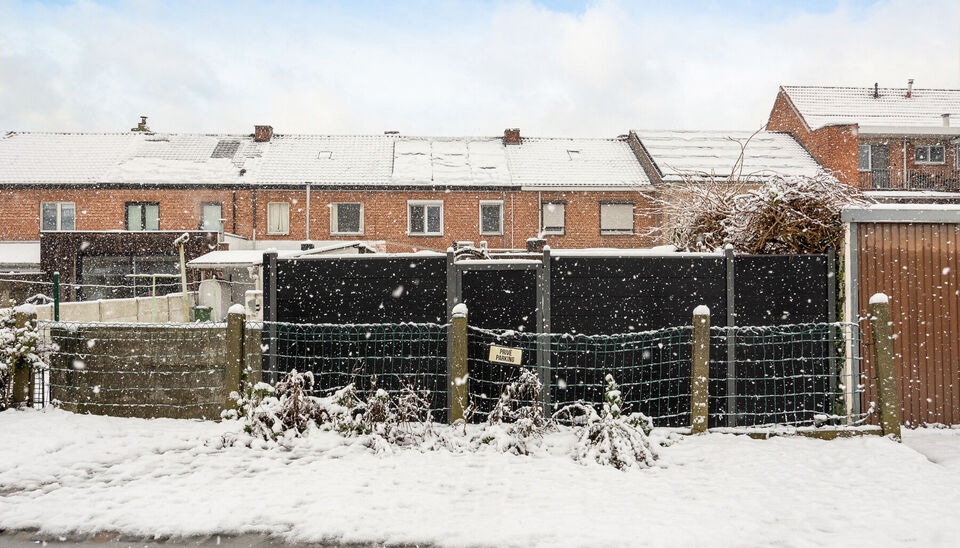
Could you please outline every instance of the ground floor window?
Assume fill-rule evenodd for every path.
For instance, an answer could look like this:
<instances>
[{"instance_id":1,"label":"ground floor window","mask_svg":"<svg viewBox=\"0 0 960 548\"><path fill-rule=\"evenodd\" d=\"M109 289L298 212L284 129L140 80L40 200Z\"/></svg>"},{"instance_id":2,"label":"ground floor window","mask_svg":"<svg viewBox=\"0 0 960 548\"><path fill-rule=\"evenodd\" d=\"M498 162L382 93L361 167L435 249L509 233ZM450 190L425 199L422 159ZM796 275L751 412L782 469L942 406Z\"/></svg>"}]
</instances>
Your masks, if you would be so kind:
<instances>
[{"instance_id":1,"label":"ground floor window","mask_svg":"<svg viewBox=\"0 0 960 548\"><path fill-rule=\"evenodd\" d=\"M41 204L41 230L46 231L71 231L75 230L75 206L74 202L45 202Z\"/></svg>"},{"instance_id":2,"label":"ground floor window","mask_svg":"<svg viewBox=\"0 0 960 548\"><path fill-rule=\"evenodd\" d=\"M557 234L562 235L565 231L565 202L543 202L541 209L541 224L543 233L548 234Z\"/></svg>"},{"instance_id":3,"label":"ground floor window","mask_svg":"<svg viewBox=\"0 0 960 548\"><path fill-rule=\"evenodd\" d=\"M482 200L480 203L479 217L480 225L480 233L486 235L502 235L504 231L503 227L504 223L504 206L503 201L497 200Z\"/></svg>"},{"instance_id":4,"label":"ground floor window","mask_svg":"<svg viewBox=\"0 0 960 548\"><path fill-rule=\"evenodd\" d=\"M159 230L159 204L155 202L126 202L126 226L128 231L154 231Z\"/></svg>"},{"instance_id":5,"label":"ground floor window","mask_svg":"<svg viewBox=\"0 0 960 548\"><path fill-rule=\"evenodd\" d=\"M443 232L443 221L442 217L443 209L443 201L410 201L408 204L408 233L411 235L423 235L440 236Z\"/></svg>"},{"instance_id":6,"label":"ground floor window","mask_svg":"<svg viewBox=\"0 0 960 548\"><path fill-rule=\"evenodd\" d=\"M89 300L113 298L126 298L140 296L163 295L180 291L180 280L169 276L180 272L178 257L174 255L149 255L145 256L123 255L104 255L102 256L80 256L79 261L79 281L84 285L81 290L83 300Z\"/></svg>"},{"instance_id":7,"label":"ground floor window","mask_svg":"<svg viewBox=\"0 0 960 548\"><path fill-rule=\"evenodd\" d=\"M363 203L333 203L331 206L331 234L338 235L362 235L363 231Z\"/></svg>"},{"instance_id":8,"label":"ground floor window","mask_svg":"<svg viewBox=\"0 0 960 548\"><path fill-rule=\"evenodd\" d=\"M632 234L634 231L634 204L630 203L600 203L600 231L602 235Z\"/></svg>"},{"instance_id":9,"label":"ground floor window","mask_svg":"<svg viewBox=\"0 0 960 548\"><path fill-rule=\"evenodd\" d=\"M202 204L200 230L218 232L222 230L222 203L218 202L211 202Z\"/></svg>"},{"instance_id":10,"label":"ground floor window","mask_svg":"<svg viewBox=\"0 0 960 548\"><path fill-rule=\"evenodd\" d=\"M289 234L289 202L269 202L267 212L267 233L270 235L284 235Z\"/></svg>"}]
</instances>

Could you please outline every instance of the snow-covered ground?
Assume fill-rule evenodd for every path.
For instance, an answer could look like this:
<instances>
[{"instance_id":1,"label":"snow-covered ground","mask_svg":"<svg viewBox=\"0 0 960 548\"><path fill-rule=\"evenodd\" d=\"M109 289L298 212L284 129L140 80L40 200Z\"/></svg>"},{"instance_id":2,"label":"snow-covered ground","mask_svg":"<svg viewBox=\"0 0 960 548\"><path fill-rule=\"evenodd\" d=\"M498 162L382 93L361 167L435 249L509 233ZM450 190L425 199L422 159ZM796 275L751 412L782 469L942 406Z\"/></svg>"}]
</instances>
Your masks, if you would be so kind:
<instances>
[{"instance_id":1,"label":"snow-covered ground","mask_svg":"<svg viewBox=\"0 0 960 548\"><path fill-rule=\"evenodd\" d=\"M722 434L688 437L662 449L658 467L624 472L595 465L585 466L553 451L529 458L490 452L477 454L400 450L380 456L329 433L314 435L288 450L221 446L222 434L238 428L234 423L125 419L85 416L52 410L0 412L0 530L39 529L46 534L83 535L105 530L142 537L266 533L294 541L401 542L459 546L617 546L884 545L957 546L960 533L960 430L906 431L904 445L874 436L830 441L796 438L761 440Z\"/></svg>"}]
</instances>

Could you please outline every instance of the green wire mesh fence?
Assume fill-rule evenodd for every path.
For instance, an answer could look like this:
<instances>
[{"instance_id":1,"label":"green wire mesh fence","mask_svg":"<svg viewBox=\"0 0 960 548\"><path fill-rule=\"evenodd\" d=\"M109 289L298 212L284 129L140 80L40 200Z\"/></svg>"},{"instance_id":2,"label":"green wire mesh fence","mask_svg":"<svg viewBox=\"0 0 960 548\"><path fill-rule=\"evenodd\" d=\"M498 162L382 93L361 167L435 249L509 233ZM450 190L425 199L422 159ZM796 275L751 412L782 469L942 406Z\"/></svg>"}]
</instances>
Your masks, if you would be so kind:
<instances>
[{"instance_id":1,"label":"green wire mesh fence","mask_svg":"<svg viewBox=\"0 0 960 548\"><path fill-rule=\"evenodd\" d=\"M375 324L342 325L338 324L296 324L277 322L262 322L266 343L262 346L264 379L275 379L292 370L313 372L316 392L326 395L351 383L361 392L375 388L396 394L408 388L425 395L431 406L434 420L445 420L447 408L447 326L427 323Z\"/></svg>"},{"instance_id":2,"label":"green wire mesh fence","mask_svg":"<svg viewBox=\"0 0 960 548\"><path fill-rule=\"evenodd\" d=\"M224 324L125 324L41 322L42 332L60 348L51 354L43 395L74 411L127 416L217 418L225 400L226 329ZM518 379L522 367L540 372L548 413L580 400L599 406L603 400L604 377L610 373L619 384L627 411L642 411L658 425L684 427L690 424L692 327L679 327L646 332L609 335L542 334L468 327L469 397L475 409L474 420L485 418L506 384ZM712 328L710 334L710 427L778 425L855 424L866 420L871 405L858 403L867 380L859 375L859 360L850 349L859 347L859 331L854 324L826 323L779 326ZM275 381L291 370L313 372L316 393L325 395L352 383L360 390L381 389L395 393L411 388L427 397L435 420L444 421L448 410L448 347L450 326L438 324L294 324L275 322L247 322L243 354L255 380ZM511 349L505 361L497 348Z\"/></svg>"},{"instance_id":3,"label":"green wire mesh fence","mask_svg":"<svg viewBox=\"0 0 960 548\"><path fill-rule=\"evenodd\" d=\"M710 414L716 426L754 426L776 424L800 426L862 422L869 410L847 408L859 399L867 380L859 375L859 359L849 350L860 343L859 325L844 323L813 323L778 326L748 327L711 327L711 347Z\"/></svg>"},{"instance_id":4,"label":"green wire mesh fence","mask_svg":"<svg viewBox=\"0 0 960 548\"><path fill-rule=\"evenodd\" d=\"M544 334L473 328L468 329L468 367L470 378L469 392L480 416L487 414L506 384L518 378L520 366L547 371L540 376L545 383L544 393L549 397L548 413L580 400L599 405L603 400L606 374L612 374L619 385L625 405L631 411L640 411L655 419L658 425L680 426L689 425L691 328L681 327L647 332L614 335ZM491 360L490 349L494 346L521 350L521 363L517 365Z\"/></svg>"}]
</instances>

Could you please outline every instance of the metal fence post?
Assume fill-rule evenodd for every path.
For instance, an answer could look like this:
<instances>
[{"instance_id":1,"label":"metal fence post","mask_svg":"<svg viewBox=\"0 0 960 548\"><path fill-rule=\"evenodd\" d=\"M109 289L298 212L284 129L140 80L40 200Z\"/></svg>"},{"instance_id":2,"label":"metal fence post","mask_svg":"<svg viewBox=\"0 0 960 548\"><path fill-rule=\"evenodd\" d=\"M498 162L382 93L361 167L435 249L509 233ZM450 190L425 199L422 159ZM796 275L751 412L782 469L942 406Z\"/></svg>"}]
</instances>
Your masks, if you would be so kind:
<instances>
[{"instance_id":1,"label":"metal fence post","mask_svg":"<svg viewBox=\"0 0 960 548\"><path fill-rule=\"evenodd\" d=\"M262 337L266 336L266 342L262 341L268 351L263 356L264 381L274 385L278 382L277 359L277 327L276 323L277 315L277 252L268 252L263 255L262 267L263 285L263 310L264 328L261 333Z\"/></svg>"},{"instance_id":2,"label":"metal fence post","mask_svg":"<svg viewBox=\"0 0 960 548\"><path fill-rule=\"evenodd\" d=\"M34 376L32 368L25 363L14 363L14 372L12 382L12 403L14 407L25 406L30 406L32 401L33 395ZM35 311L27 312L19 309L15 311L15 325L17 329L23 328L36 321L37 316Z\"/></svg>"},{"instance_id":3,"label":"metal fence post","mask_svg":"<svg viewBox=\"0 0 960 548\"><path fill-rule=\"evenodd\" d=\"M245 313L228 312L227 316L226 339L226 364L224 380L225 396L224 410L236 409L236 400L230 396L232 392L239 392L241 375L244 365L244 357Z\"/></svg>"},{"instance_id":4,"label":"metal fence post","mask_svg":"<svg viewBox=\"0 0 960 548\"><path fill-rule=\"evenodd\" d=\"M551 355L550 334L552 330L551 325L551 312L550 308L551 296L550 292L551 280L551 250L549 246L544 246L542 253L542 261L537 270L537 321L538 325L537 342L537 361L538 377L542 384L541 403L544 416L552 416L552 409L551 386L552 382L551 367Z\"/></svg>"},{"instance_id":5,"label":"metal fence post","mask_svg":"<svg viewBox=\"0 0 960 548\"><path fill-rule=\"evenodd\" d=\"M737 423L736 348L736 331L732 328L737 325L735 310L736 303L735 294L736 281L735 274L735 257L733 247L728 245L725 250L726 276L726 299L727 303L726 318L727 332L726 343L727 373L727 398L726 421L728 427L735 427Z\"/></svg>"},{"instance_id":6,"label":"metal fence post","mask_svg":"<svg viewBox=\"0 0 960 548\"><path fill-rule=\"evenodd\" d=\"M54 317L54 321L59 321L60 317L60 275L59 271L55 271L53 275L53 281Z\"/></svg>"},{"instance_id":7,"label":"metal fence post","mask_svg":"<svg viewBox=\"0 0 960 548\"><path fill-rule=\"evenodd\" d=\"M899 441L901 435L900 424L900 406L891 335L889 304L888 297L882 293L876 293L870 299L869 304L872 339L874 347L874 363L877 379L880 424L883 435L891 435Z\"/></svg>"},{"instance_id":8,"label":"metal fence post","mask_svg":"<svg viewBox=\"0 0 960 548\"><path fill-rule=\"evenodd\" d=\"M468 393L468 349L467 338L468 312L465 304L459 303L454 307L451 320L451 353L449 358L448 399L450 403L449 420L451 424L465 418L465 411Z\"/></svg>"},{"instance_id":9,"label":"metal fence post","mask_svg":"<svg viewBox=\"0 0 960 548\"><path fill-rule=\"evenodd\" d=\"M705 432L708 425L709 368L710 332L710 309L703 304L695 308L693 315L691 382L691 433L695 434Z\"/></svg>"}]
</instances>

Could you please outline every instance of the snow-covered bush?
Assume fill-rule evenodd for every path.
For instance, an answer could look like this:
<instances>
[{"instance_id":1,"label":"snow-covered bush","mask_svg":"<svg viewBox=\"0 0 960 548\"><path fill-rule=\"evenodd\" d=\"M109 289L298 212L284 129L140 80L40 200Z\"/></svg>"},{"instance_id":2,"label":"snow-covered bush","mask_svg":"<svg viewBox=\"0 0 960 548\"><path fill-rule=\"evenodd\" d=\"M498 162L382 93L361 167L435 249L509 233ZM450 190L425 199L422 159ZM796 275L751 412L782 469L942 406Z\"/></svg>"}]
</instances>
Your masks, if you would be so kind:
<instances>
[{"instance_id":1,"label":"snow-covered bush","mask_svg":"<svg viewBox=\"0 0 960 548\"><path fill-rule=\"evenodd\" d=\"M581 402L565 408L559 413L573 419L580 417L577 429L577 442L574 452L574 458L582 462L589 461L622 469L635 468L646 468L652 466L658 457L655 444L650 441L649 435L652 429L652 421L642 413L623 414L621 393L612 375L607 374L605 392L602 412L598 415L594 408Z\"/></svg>"},{"instance_id":2,"label":"snow-covered bush","mask_svg":"<svg viewBox=\"0 0 960 548\"><path fill-rule=\"evenodd\" d=\"M244 382L241 393L231 393L237 402L236 410L228 410L221 413L222 418L231 419L240 418L244 423L244 430L252 436L268 440L274 440L283 436L297 437L303 434L313 425L323 421L327 409L321 399L308 394L313 389L314 379L311 372L301 373L293 369L275 387L263 382L254 383Z\"/></svg>"},{"instance_id":3,"label":"snow-covered bush","mask_svg":"<svg viewBox=\"0 0 960 548\"><path fill-rule=\"evenodd\" d=\"M747 179L719 181L694 177L671 190L670 199L664 203L667 237L678 249L688 251L709 251L729 245L739 252L759 254L822 253L829 247L842 249L843 227L840 214L844 206L863 202L857 189L821 172L814 176L777 176L754 181Z\"/></svg>"},{"instance_id":4,"label":"snow-covered bush","mask_svg":"<svg viewBox=\"0 0 960 548\"><path fill-rule=\"evenodd\" d=\"M534 450L550 424L545 418L540 404L542 384L534 371L522 367L519 377L505 386L499 398L493 407L483 428L474 438L474 445L487 445L495 447L500 451L518 454L529 454Z\"/></svg>"},{"instance_id":5,"label":"snow-covered bush","mask_svg":"<svg viewBox=\"0 0 960 548\"><path fill-rule=\"evenodd\" d=\"M50 349L44 346L36 320L31 320L22 327L16 327L16 311L28 311L19 307L0 309L0 409L7 407L12 396L12 380L19 369L42 370L48 366L43 357L43 353Z\"/></svg>"}]
</instances>

